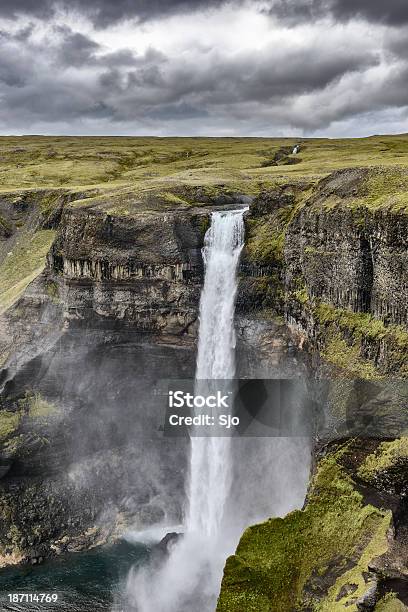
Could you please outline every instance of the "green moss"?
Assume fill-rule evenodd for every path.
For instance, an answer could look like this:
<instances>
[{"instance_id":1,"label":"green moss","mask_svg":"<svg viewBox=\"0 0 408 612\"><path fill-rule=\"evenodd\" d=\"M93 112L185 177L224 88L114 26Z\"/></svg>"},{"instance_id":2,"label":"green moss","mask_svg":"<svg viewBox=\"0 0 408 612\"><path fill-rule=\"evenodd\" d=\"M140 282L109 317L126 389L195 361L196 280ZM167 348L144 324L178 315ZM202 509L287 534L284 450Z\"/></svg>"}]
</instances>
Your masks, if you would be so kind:
<instances>
[{"instance_id":1,"label":"green moss","mask_svg":"<svg viewBox=\"0 0 408 612\"><path fill-rule=\"evenodd\" d=\"M351 577L358 587L358 593L362 592L365 585L363 574L370 560L384 551L386 544L386 532L391 519L391 513L381 511L369 505L364 505L361 494L354 489L354 483L338 463L340 453L321 460L313 480L306 508L302 511L294 511L282 519L276 518L247 529L241 539L235 555L227 560L217 612L272 611L287 612L303 605L316 609L334 611L341 587ZM322 603L319 598L320 589L317 583L321 583L322 576L326 578L329 589ZM357 608L350 604L349 611L354 612Z\"/></svg>"},{"instance_id":2,"label":"green moss","mask_svg":"<svg viewBox=\"0 0 408 612\"><path fill-rule=\"evenodd\" d=\"M365 205L374 208L386 207L402 211L406 210L408 213L408 174L402 170L397 168L391 170L382 168L373 173L365 182L363 187L366 191L364 198Z\"/></svg>"},{"instance_id":3,"label":"green moss","mask_svg":"<svg viewBox=\"0 0 408 612\"><path fill-rule=\"evenodd\" d=\"M189 202L178 196L173 193L169 192L163 192L159 194L159 196L164 202L177 206L189 206Z\"/></svg>"},{"instance_id":4,"label":"green moss","mask_svg":"<svg viewBox=\"0 0 408 612\"><path fill-rule=\"evenodd\" d=\"M53 302L58 303L59 303L59 289L58 284L54 281L48 280L46 283L45 287L47 295L51 298Z\"/></svg>"},{"instance_id":5,"label":"green moss","mask_svg":"<svg viewBox=\"0 0 408 612\"><path fill-rule=\"evenodd\" d=\"M402 376L407 365L408 355L408 331L401 325L385 325L383 321L367 313L356 313L346 309L340 309L323 302L303 302L294 291L291 296L303 305L307 304L315 318L322 327L321 338L323 345L321 352L327 361L357 377L371 378L380 376L380 372L370 360L364 358L361 353L362 347L365 340L383 342L387 343L389 367Z\"/></svg>"},{"instance_id":6,"label":"green moss","mask_svg":"<svg viewBox=\"0 0 408 612\"><path fill-rule=\"evenodd\" d=\"M3 442L17 430L19 426L22 414L19 412L12 412L4 410L0 410L0 441Z\"/></svg>"},{"instance_id":7,"label":"green moss","mask_svg":"<svg viewBox=\"0 0 408 612\"><path fill-rule=\"evenodd\" d=\"M10 255L7 256L0 267L0 311L3 311L14 303L23 292L30 282L40 274L45 265L45 257L50 248L56 233L52 230L42 230L32 234L21 235L19 243L13 249Z\"/></svg>"},{"instance_id":8,"label":"green moss","mask_svg":"<svg viewBox=\"0 0 408 612\"><path fill-rule=\"evenodd\" d=\"M390 325L386 326L383 321L367 313L356 313L346 309L340 309L323 302L321 302L313 308L313 315L322 323L336 323L338 327L350 330L355 337L359 337L363 336L372 339L388 339L397 345L401 349L407 348L408 344L408 332L403 326L395 325Z\"/></svg>"},{"instance_id":9,"label":"green moss","mask_svg":"<svg viewBox=\"0 0 408 612\"><path fill-rule=\"evenodd\" d=\"M293 295L298 302L302 304L306 304L308 302L309 298L308 293L306 288L304 287L293 292Z\"/></svg>"},{"instance_id":10,"label":"green moss","mask_svg":"<svg viewBox=\"0 0 408 612\"><path fill-rule=\"evenodd\" d=\"M56 206L59 200L60 192L50 192L52 193L47 193L41 196L39 200L39 206L42 213L47 217L52 213Z\"/></svg>"},{"instance_id":11,"label":"green moss","mask_svg":"<svg viewBox=\"0 0 408 612\"><path fill-rule=\"evenodd\" d=\"M203 216L200 223L200 228L201 234L203 238L203 240L206 233L210 226L210 216L208 215L204 216Z\"/></svg>"},{"instance_id":12,"label":"green moss","mask_svg":"<svg viewBox=\"0 0 408 612\"><path fill-rule=\"evenodd\" d=\"M57 407L53 404L47 401L42 397L40 393L27 393L25 398L19 402L22 409L27 413L30 418L37 419L41 419L49 417L57 412Z\"/></svg>"},{"instance_id":13,"label":"green moss","mask_svg":"<svg viewBox=\"0 0 408 612\"><path fill-rule=\"evenodd\" d=\"M341 369L346 373L355 378L370 379L379 378L379 373L373 362L362 358L360 344L355 343L351 344L347 343L339 332L336 332L327 337L325 346L321 352L326 361Z\"/></svg>"},{"instance_id":14,"label":"green moss","mask_svg":"<svg viewBox=\"0 0 408 612\"><path fill-rule=\"evenodd\" d=\"M395 593L388 593L377 603L375 607L374 612L406 612L407 608L397 597Z\"/></svg>"},{"instance_id":15,"label":"green moss","mask_svg":"<svg viewBox=\"0 0 408 612\"><path fill-rule=\"evenodd\" d=\"M247 222L247 236L245 250L247 257L258 265L281 265L283 262L283 250L285 235L284 231L280 228L276 228L276 220L268 215L259 219L249 219Z\"/></svg>"},{"instance_id":16,"label":"green moss","mask_svg":"<svg viewBox=\"0 0 408 612\"><path fill-rule=\"evenodd\" d=\"M381 472L390 468L397 464L402 459L407 460L408 456L408 437L403 437L390 442L382 442L374 453L368 456L358 470L358 475L365 480L370 481Z\"/></svg>"},{"instance_id":17,"label":"green moss","mask_svg":"<svg viewBox=\"0 0 408 612\"><path fill-rule=\"evenodd\" d=\"M11 456L16 454L22 447L24 443L24 436L20 434L21 435L14 436L6 441L3 445L3 450L7 455Z\"/></svg>"}]
</instances>

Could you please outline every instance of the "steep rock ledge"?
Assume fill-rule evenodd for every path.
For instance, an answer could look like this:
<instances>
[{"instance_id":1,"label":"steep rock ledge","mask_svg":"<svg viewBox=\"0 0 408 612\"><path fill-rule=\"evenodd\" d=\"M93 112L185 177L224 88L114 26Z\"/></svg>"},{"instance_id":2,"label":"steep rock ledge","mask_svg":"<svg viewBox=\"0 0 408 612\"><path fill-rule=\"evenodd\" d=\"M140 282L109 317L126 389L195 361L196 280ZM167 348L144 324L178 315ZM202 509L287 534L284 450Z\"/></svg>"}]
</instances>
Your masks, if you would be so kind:
<instances>
[{"instance_id":1,"label":"steep rock ledge","mask_svg":"<svg viewBox=\"0 0 408 612\"><path fill-rule=\"evenodd\" d=\"M384 602L394 597L396 605L401 597L405 602L405 587L396 588L397 580L393 583L380 569L398 528L392 518L392 511L398 503L398 497L391 498L382 487L378 489L376 498L366 499L362 482L356 482L355 455L370 455L370 445L365 443L365 449L357 442L340 447L321 459L312 480L305 508L291 513L284 518L275 518L247 529L242 538L235 554L227 560L217 612L234 612L240 610L251 612L280 612L315 610L331 612L366 610L382 610ZM398 572L402 583L406 579ZM398 557L394 553L394 565Z\"/></svg>"},{"instance_id":2,"label":"steep rock ledge","mask_svg":"<svg viewBox=\"0 0 408 612\"><path fill-rule=\"evenodd\" d=\"M97 210L69 208L63 216L58 236L48 256L48 272L58 281L68 320L76 322L93 319L93 324L111 321L131 321L133 330L177 334L190 332L197 316L197 307L202 277L201 247L205 230L208 224L208 211L203 210L196 213L177 211L160 213L146 212L129 217L113 216Z\"/></svg>"},{"instance_id":3,"label":"steep rock ledge","mask_svg":"<svg viewBox=\"0 0 408 612\"><path fill-rule=\"evenodd\" d=\"M209 210L160 212L145 211L132 217L112 216L99 209L82 208L75 204L61 208L56 240L48 254L46 267L2 316L0 341L5 363L1 375L2 393L0 403L0 506L4 518L0 531L0 565L24 561L38 562L51 555L67 550L80 550L116 537L130 524L142 527L164 519L176 524L180 519L186 456L186 440L164 440L159 428L163 423L163 398L154 391L162 378L188 378L194 375L194 337L202 275L201 247L208 220ZM41 220L36 213L35 228Z\"/></svg>"},{"instance_id":4,"label":"steep rock ledge","mask_svg":"<svg viewBox=\"0 0 408 612\"><path fill-rule=\"evenodd\" d=\"M392 202L380 201L380 205L372 206L367 193L368 204L358 196L370 181L382 179L385 183L387 175L372 170L361 171L351 170L341 172L324 179L287 228L284 251L285 261L284 283L285 289L285 318L293 327L311 341L327 360L341 369L347 361L340 356L348 353L351 374L364 376L374 374L370 361L380 374L405 375L408 367L408 288L406 277L408 262L408 215L405 208L391 206Z\"/></svg>"},{"instance_id":5,"label":"steep rock ledge","mask_svg":"<svg viewBox=\"0 0 408 612\"><path fill-rule=\"evenodd\" d=\"M239 311L269 310L271 316L284 317L298 345L307 347L314 356L314 367L324 366L354 376L405 375L408 368L408 292L406 274L408 263L408 218L405 195L408 190L408 172L398 169L372 168L341 170L322 180L315 186L311 183L278 184L276 188L257 195L247 219L247 242L241 266L241 280L237 306Z\"/></svg>"},{"instance_id":6,"label":"steep rock ledge","mask_svg":"<svg viewBox=\"0 0 408 612\"><path fill-rule=\"evenodd\" d=\"M63 207L54 243L48 254L46 268L3 316L2 348L10 352L1 377L2 389L0 419L0 503L5 519L0 530L0 564L28 561L35 562L66 550L80 550L119 536L129 524L140 528L162 520L177 523L180 519L186 464L186 440L162 438L163 399L159 392L164 378L189 378L194 376L196 323L203 272L201 249L212 206L185 209L136 211L131 215L111 214L96 204L79 203ZM275 368L290 372L296 366L285 325L247 317L239 318L237 328L240 373L256 377Z\"/></svg>"}]
</instances>

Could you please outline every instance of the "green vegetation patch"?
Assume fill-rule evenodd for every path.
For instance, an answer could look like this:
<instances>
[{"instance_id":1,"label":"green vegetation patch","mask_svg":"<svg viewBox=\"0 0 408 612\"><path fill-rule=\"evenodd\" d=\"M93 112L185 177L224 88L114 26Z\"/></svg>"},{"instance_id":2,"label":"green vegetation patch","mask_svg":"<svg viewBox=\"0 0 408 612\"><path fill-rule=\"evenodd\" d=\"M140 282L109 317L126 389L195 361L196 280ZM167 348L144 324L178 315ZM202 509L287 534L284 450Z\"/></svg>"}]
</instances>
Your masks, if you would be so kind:
<instances>
[{"instance_id":1,"label":"green vegetation patch","mask_svg":"<svg viewBox=\"0 0 408 612\"><path fill-rule=\"evenodd\" d=\"M50 416L56 413L57 409L55 405L45 400L38 392L33 395L27 396L27 399L25 400L28 411L29 416L34 419L41 418L45 418Z\"/></svg>"},{"instance_id":2,"label":"green vegetation patch","mask_svg":"<svg viewBox=\"0 0 408 612\"><path fill-rule=\"evenodd\" d=\"M368 456L359 468L357 474L363 479L367 481L372 481L378 474L395 466L402 460L406 462L408 458L408 437L402 437L390 442L382 442L374 453L369 455Z\"/></svg>"},{"instance_id":3,"label":"green vegetation patch","mask_svg":"<svg viewBox=\"0 0 408 612\"><path fill-rule=\"evenodd\" d=\"M321 352L326 361L339 368L354 378L371 379L379 378L380 374L372 361L365 359L361 356L361 346L355 342L349 345L339 332L328 335L325 346Z\"/></svg>"},{"instance_id":4,"label":"green vegetation patch","mask_svg":"<svg viewBox=\"0 0 408 612\"><path fill-rule=\"evenodd\" d=\"M242 193L252 193L252 186L264 182L272 181L283 176L319 178L339 169L352 167L393 166L408 167L408 135L396 135L357 139L302 139L300 143L292 138L165 138L143 137L44 137L38 136L0 137L0 190L73 188L95 186L147 186L168 181L169 186L176 184L210 185L216 182L237 183L248 186ZM384 188L380 176L376 184L367 187L373 194L377 190L382 198ZM292 156L290 152L295 144L301 145L301 156ZM396 178L392 193L403 193Z\"/></svg>"},{"instance_id":5,"label":"green vegetation patch","mask_svg":"<svg viewBox=\"0 0 408 612\"><path fill-rule=\"evenodd\" d=\"M13 412L5 410L0 410L0 442L4 443L3 442L9 437L18 429L22 416L21 412Z\"/></svg>"},{"instance_id":6,"label":"green vegetation patch","mask_svg":"<svg viewBox=\"0 0 408 612\"><path fill-rule=\"evenodd\" d=\"M373 170L369 177L363 182L363 187L366 191L364 198L364 204L369 207L374 209L381 208L388 208L402 212L408 212L408 172L400 168L379 168Z\"/></svg>"},{"instance_id":7,"label":"green vegetation patch","mask_svg":"<svg viewBox=\"0 0 408 612\"><path fill-rule=\"evenodd\" d=\"M313 315L324 328L324 337L325 347L323 351L324 357L331 363L359 377L378 377L379 372L372 362L362 357L361 352L362 342L366 339L373 341L384 341L389 347L389 358L395 366L395 371L399 371L403 376L408 356L408 331L402 325L385 325L383 321L367 313L356 313L346 309L340 309L323 302L311 305Z\"/></svg>"},{"instance_id":8,"label":"green vegetation patch","mask_svg":"<svg viewBox=\"0 0 408 612\"><path fill-rule=\"evenodd\" d=\"M262 218L258 219L248 219L246 223L247 227L247 236L245 248L245 253L247 257L258 265L281 265L283 262L283 251L285 236L284 230L276 225L276 220L273 218Z\"/></svg>"},{"instance_id":9,"label":"green vegetation patch","mask_svg":"<svg viewBox=\"0 0 408 612\"><path fill-rule=\"evenodd\" d=\"M268 213L254 217L249 217L246 221L246 239L245 254L248 259L258 265L282 266L284 258L284 248L286 231L291 221L302 206L304 198L297 201L294 200L286 205L278 205L277 208Z\"/></svg>"},{"instance_id":10,"label":"green vegetation patch","mask_svg":"<svg viewBox=\"0 0 408 612\"><path fill-rule=\"evenodd\" d=\"M19 298L30 282L32 282L42 271L45 265L45 258L51 246L56 233L52 230L42 230L32 234L21 235L18 242L10 253L5 259L0 267L0 312L5 310L13 304Z\"/></svg>"},{"instance_id":11,"label":"green vegetation patch","mask_svg":"<svg viewBox=\"0 0 408 612\"><path fill-rule=\"evenodd\" d=\"M18 405L21 412L27 417L34 419L45 419L58 413L58 409L57 406L43 398L39 392L34 392L26 392L24 398L18 401Z\"/></svg>"},{"instance_id":12,"label":"green vegetation patch","mask_svg":"<svg viewBox=\"0 0 408 612\"><path fill-rule=\"evenodd\" d=\"M374 612L406 612L407 608L397 597L395 593L389 593L384 597L377 603L375 607Z\"/></svg>"},{"instance_id":13,"label":"green vegetation patch","mask_svg":"<svg viewBox=\"0 0 408 612\"><path fill-rule=\"evenodd\" d=\"M361 494L355 489L353 481L338 463L341 452L322 459L315 474L305 510L292 512L284 518L275 518L247 529L241 539L235 555L227 559L217 612L271 612L277 610L285 612L307 605L314 609L327 611L344 610L347 602L350 612L357 610L354 600L363 594L367 588L363 575L371 559L385 552L387 544L386 535L391 519L391 513L381 511L370 505L364 505ZM343 586L351 581L355 586L354 592L343 597ZM326 586L326 595L322 597L321 584Z\"/></svg>"},{"instance_id":14,"label":"green vegetation patch","mask_svg":"<svg viewBox=\"0 0 408 612\"><path fill-rule=\"evenodd\" d=\"M382 166L373 165L368 167L351 167L344 172L337 172L321 183L311 201L311 205L315 208L329 211L339 206L345 207L352 210L357 224L363 225L368 211L387 210L397 213L408 213L408 172L406 167L396 166Z\"/></svg>"}]
</instances>

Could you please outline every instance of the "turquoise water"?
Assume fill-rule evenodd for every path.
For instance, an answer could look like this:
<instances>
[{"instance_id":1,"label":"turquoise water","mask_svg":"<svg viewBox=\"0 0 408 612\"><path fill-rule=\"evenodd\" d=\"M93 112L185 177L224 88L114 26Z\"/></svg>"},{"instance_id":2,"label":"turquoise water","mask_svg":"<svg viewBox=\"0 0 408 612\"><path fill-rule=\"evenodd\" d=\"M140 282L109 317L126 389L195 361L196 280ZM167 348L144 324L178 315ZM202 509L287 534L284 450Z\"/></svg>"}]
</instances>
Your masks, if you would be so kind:
<instances>
[{"instance_id":1,"label":"turquoise water","mask_svg":"<svg viewBox=\"0 0 408 612\"><path fill-rule=\"evenodd\" d=\"M85 612L100 612L123 611L119 603L121 588L131 566L145 564L149 557L149 548L141 544L131 544L125 541L121 541L113 545L101 547L86 552L67 554L48 561L39 566L22 566L0 570L0 610L17 612L56 611ZM33 602L9 603L8 593L42 593L59 594L57 603L39 603Z\"/></svg>"}]
</instances>

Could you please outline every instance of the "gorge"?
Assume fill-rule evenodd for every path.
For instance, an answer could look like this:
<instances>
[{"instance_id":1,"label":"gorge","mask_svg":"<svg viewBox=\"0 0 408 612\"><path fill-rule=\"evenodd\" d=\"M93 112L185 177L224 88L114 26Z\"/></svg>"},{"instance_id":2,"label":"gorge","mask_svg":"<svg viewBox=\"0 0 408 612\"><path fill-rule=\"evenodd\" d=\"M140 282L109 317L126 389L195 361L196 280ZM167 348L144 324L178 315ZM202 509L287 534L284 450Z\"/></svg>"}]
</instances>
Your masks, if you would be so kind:
<instances>
[{"instance_id":1,"label":"gorge","mask_svg":"<svg viewBox=\"0 0 408 612\"><path fill-rule=\"evenodd\" d=\"M76 556L85 562L119 544L118 554L148 565L152 540L131 548L143 530L159 527L162 535L182 522L189 454L187 439L163 436L162 380L194 378L200 294L205 279L201 252L212 215L240 206L250 208L244 215L246 239L239 266L235 316L236 378L253 379L333 377L344 383L332 396L325 434L309 444L301 438L238 438L231 444L233 488L225 512L235 518L235 542L219 560L220 571L247 525L236 554L228 558L217 608L222 612L305 609L384 609L385 604L405 606L405 484L406 448L403 428L389 426L397 413L385 414L389 434L347 440L342 433L343 416L360 410L361 404L352 406L356 380L404 379L407 369L407 292L406 138L369 142L303 141L296 165L260 166L282 143L267 141L213 143L209 141L178 143L147 143L127 138L122 147L157 147L157 161L131 167L118 164L118 177L88 184L28 186L23 190L6 184L0 196L2 237L0 346L3 357L1 423L1 564L29 563L36 581ZM106 611L113 605L129 569L129 564L103 597L81 600ZM4 585L17 580L23 566L3 570ZM352 149L363 167L352 167L342 151ZM42 142L28 139L27 148L41 152ZM189 149L189 156L174 158L181 145ZM319 165L323 149L327 160L323 172ZM249 156L242 167L242 150Z\"/></svg>"}]
</instances>

